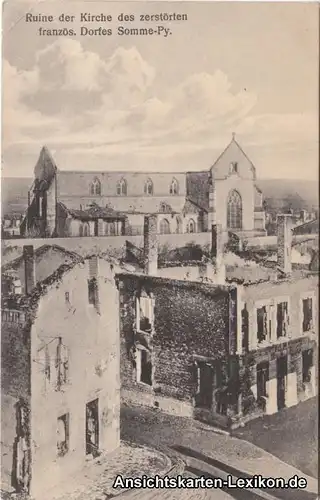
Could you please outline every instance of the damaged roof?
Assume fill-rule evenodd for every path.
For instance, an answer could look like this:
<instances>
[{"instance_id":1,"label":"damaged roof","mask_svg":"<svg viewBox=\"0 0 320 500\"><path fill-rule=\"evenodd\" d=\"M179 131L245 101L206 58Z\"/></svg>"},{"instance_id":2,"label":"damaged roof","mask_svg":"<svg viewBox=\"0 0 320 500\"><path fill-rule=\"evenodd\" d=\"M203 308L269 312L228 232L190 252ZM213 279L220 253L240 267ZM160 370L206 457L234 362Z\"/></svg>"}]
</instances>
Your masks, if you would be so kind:
<instances>
[{"instance_id":1,"label":"damaged roof","mask_svg":"<svg viewBox=\"0 0 320 500\"><path fill-rule=\"evenodd\" d=\"M49 243L37 248L34 252L34 258L38 258L42 256L51 250L55 250L68 257L73 261L78 262L81 260L81 257L75 252L70 251L58 245L54 244L50 245ZM18 269L22 263L24 259L23 254L13 260L8 262L1 267L1 273L6 274L11 273Z\"/></svg>"},{"instance_id":2,"label":"damaged roof","mask_svg":"<svg viewBox=\"0 0 320 500\"><path fill-rule=\"evenodd\" d=\"M89 221L87 220L106 219L123 219L126 217L123 213L116 211L110 207L106 206L107 207L101 207L97 204L93 204L90 208L84 210L82 209L71 209L67 207L63 203L59 202L60 207L74 218Z\"/></svg>"}]
</instances>

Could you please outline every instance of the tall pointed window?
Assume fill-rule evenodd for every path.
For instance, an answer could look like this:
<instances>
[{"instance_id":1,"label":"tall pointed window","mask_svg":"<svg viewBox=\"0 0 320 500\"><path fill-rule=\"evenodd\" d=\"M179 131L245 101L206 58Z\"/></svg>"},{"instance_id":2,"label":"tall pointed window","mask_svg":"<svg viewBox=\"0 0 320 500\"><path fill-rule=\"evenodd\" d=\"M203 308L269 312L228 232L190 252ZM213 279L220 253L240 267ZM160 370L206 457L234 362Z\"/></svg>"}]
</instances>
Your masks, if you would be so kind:
<instances>
[{"instance_id":1,"label":"tall pointed window","mask_svg":"<svg viewBox=\"0 0 320 500\"><path fill-rule=\"evenodd\" d=\"M144 193L147 195L153 195L153 183L151 179L148 179L145 184L144 189Z\"/></svg>"},{"instance_id":2,"label":"tall pointed window","mask_svg":"<svg viewBox=\"0 0 320 500\"><path fill-rule=\"evenodd\" d=\"M178 183L178 181L174 178L171 183L170 186L170 194L173 195L177 195L178 193L179 188Z\"/></svg>"},{"instance_id":3,"label":"tall pointed window","mask_svg":"<svg viewBox=\"0 0 320 500\"><path fill-rule=\"evenodd\" d=\"M126 179L121 179L117 184L117 195L123 196L127 195L127 184L125 180Z\"/></svg>"},{"instance_id":4,"label":"tall pointed window","mask_svg":"<svg viewBox=\"0 0 320 500\"><path fill-rule=\"evenodd\" d=\"M100 179L96 179L98 178L94 179L90 186L90 194L94 196L100 196L101 194L101 184L99 180Z\"/></svg>"},{"instance_id":5,"label":"tall pointed window","mask_svg":"<svg viewBox=\"0 0 320 500\"><path fill-rule=\"evenodd\" d=\"M162 219L160 222L160 234L170 234L170 225L168 220L166 219Z\"/></svg>"},{"instance_id":6,"label":"tall pointed window","mask_svg":"<svg viewBox=\"0 0 320 500\"><path fill-rule=\"evenodd\" d=\"M79 235L80 237L85 236L90 236L90 228L88 223L86 222L82 222L84 223L80 223L79 230Z\"/></svg>"},{"instance_id":7,"label":"tall pointed window","mask_svg":"<svg viewBox=\"0 0 320 500\"><path fill-rule=\"evenodd\" d=\"M229 194L227 204L227 227L231 229L242 229L242 200L240 194L236 190L232 190Z\"/></svg>"}]
</instances>

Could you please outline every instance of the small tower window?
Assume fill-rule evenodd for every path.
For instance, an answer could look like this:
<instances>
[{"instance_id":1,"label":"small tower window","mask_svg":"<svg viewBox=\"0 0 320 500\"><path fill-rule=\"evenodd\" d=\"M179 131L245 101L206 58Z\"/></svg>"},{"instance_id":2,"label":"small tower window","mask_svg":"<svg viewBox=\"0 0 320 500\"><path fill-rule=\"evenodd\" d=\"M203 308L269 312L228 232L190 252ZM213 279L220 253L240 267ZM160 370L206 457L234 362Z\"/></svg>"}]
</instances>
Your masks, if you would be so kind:
<instances>
[{"instance_id":1,"label":"small tower window","mask_svg":"<svg viewBox=\"0 0 320 500\"><path fill-rule=\"evenodd\" d=\"M230 165L230 170L229 168L230 174L237 173L238 173L238 163L236 162L232 162Z\"/></svg>"}]
</instances>

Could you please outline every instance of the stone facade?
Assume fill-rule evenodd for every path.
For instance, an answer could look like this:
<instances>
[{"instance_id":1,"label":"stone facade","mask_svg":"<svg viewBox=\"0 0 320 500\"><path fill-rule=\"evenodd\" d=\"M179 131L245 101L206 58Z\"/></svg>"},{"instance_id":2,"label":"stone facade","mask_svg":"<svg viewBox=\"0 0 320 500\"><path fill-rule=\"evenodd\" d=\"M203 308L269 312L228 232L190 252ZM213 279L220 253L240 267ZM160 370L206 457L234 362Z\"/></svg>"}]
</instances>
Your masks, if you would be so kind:
<instances>
[{"instance_id":1,"label":"stone facade","mask_svg":"<svg viewBox=\"0 0 320 500\"><path fill-rule=\"evenodd\" d=\"M315 273L298 279L293 277L275 281L249 285L242 288L240 303L240 308L242 316L242 326L239 338L238 351L241 355L242 373L246 371L249 379L247 390L242 401L242 411L248 417L256 411L261 410L269 414L275 413L283 407L290 407L305 399L316 395L318 379L317 369L318 361L317 353L318 331L318 277ZM261 381L260 393L265 390L266 394L258 394L257 371L262 362L266 367L266 379ZM304 353L308 351L310 355L310 366L303 367ZM284 370L281 375L279 364L279 358L283 358ZM265 316L263 321L259 321L259 315L262 310ZM310 308L306 307L311 299ZM310 318L304 317L310 313Z\"/></svg>"},{"instance_id":2,"label":"stone facade","mask_svg":"<svg viewBox=\"0 0 320 500\"><path fill-rule=\"evenodd\" d=\"M190 416L227 427L235 427L264 413L271 414L315 395L318 377L317 372L318 277L314 274L266 281L245 285L223 286L212 283L208 284L187 280L199 278L170 279L171 269L167 269L166 278L160 268L157 276L117 275L120 298L121 372L122 394L123 398L162 408L173 413ZM142 326L141 318L148 315L147 328Z\"/></svg>"},{"instance_id":3,"label":"stone facade","mask_svg":"<svg viewBox=\"0 0 320 500\"><path fill-rule=\"evenodd\" d=\"M197 396L197 382L196 363L208 360L216 364L222 378L228 378L228 366L229 344L233 344L230 337L235 334L230 327L231 288L165 278L128 274L118 274L116 278L119 290L121 351L121 383L123 397L136 400L168 410L181 415L193 415L193 410ZM139 311L140 300L149 301L150 330L146 332L142 320L142 315ZM144 350L151 360L149 384L147 379L139 378L144 369L141 365L141 354Z\"/></svg>"},{"instance_id":4,"label":"stone facade","mask_svg":"<svg viewBox=\"0 0 320 500\"><path fill-rule=\"evenodd\" d=\"M234 138L215 163L206 173L166 172L107 172L60 171L46 148L42 148L35 170L35 180L29 192L29 205L27 217L21 227L24 235L36 232L43 236L88 236L129 234L134 235L143 233L143 216L149 214L157 214L157 233L164 234L210 231L211 224L220 224L224 232L229 228L246 232L264 234L264 212L262 206L262 193L256 185L256 177L255 168ZM92 216L89 211L92 206L108 209L110 214ZM107 229L106 222L112 225ZM122 222L124 214L126 222Z\"/></svg>"},{"instance_id":5,"label":"stone facade","mask_svg":"<svg viewBox=\"0 0 320 500\"><path fill-rule=\"evenodd\" d=\"M85 461L102 453L109 453L119 445L120 380L119 375L119 335L116 290L110 265L105 261L94 257L88 261L64 264L43 281L39 282L27 295L12 295L2 298L2 350L1 377L3 402L2 407L2 438L6 453L2 469L2 482L20 490L28 491L35 499L45 498L45 491L60 481L66 481L69 475L81 469Z\"/></svg>"}]
</instances>

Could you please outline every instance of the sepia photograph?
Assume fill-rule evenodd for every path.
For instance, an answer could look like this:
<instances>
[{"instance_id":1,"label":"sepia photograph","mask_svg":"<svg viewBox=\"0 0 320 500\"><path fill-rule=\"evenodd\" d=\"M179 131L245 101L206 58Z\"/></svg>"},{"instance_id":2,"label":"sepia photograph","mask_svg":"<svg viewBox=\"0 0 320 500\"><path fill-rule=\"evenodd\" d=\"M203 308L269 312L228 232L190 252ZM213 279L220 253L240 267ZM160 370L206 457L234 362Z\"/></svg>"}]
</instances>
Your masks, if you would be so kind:
<instances>
[{"instance_id":1,"label":"sepia photograph","mask_svg":"<svg viewBox=\"0 0 320 500\"><path fill-rule=\"evenodd\" d=\"M1 322L1 500L123 500L239 500L318 500L319 232L319 2L146 1L8 0L2 6Z\"/></svg>"}]
</instances>

